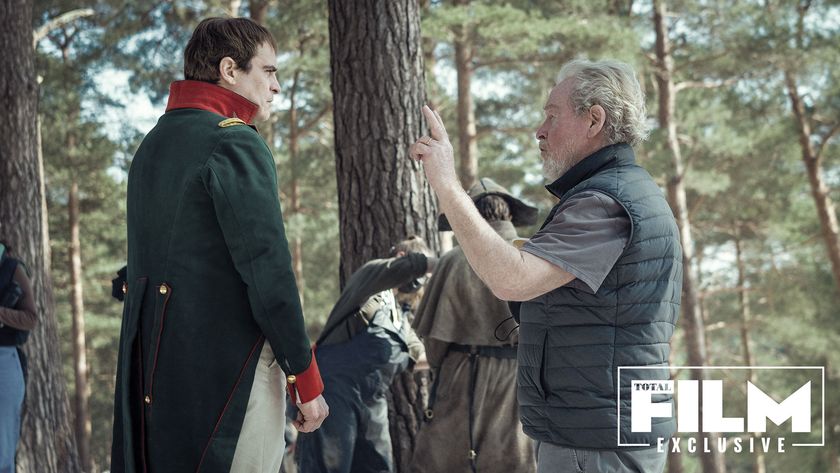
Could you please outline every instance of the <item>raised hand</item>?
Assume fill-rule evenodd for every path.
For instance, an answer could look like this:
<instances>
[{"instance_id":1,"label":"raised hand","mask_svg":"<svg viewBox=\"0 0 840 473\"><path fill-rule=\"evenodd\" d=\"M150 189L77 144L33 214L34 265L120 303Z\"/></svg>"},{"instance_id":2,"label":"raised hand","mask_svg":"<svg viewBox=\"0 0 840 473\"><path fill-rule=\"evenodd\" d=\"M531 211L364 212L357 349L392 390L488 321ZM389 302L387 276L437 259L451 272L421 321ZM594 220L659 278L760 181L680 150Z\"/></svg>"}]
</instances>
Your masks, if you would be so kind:
<instances>
[{"instance_id":1,"label":"raised hand","mask_svg":"<svg viewBox=\"0 0 840 473\"><path fill-rule=\"evenodd\" d=\"M430 130L430 135L425 135L418 139L409 149L411 158L420 161L423 165L425 174L433 189L438 192L447 186L454 185L460 189L460 185L455 171L453 149L444 125L440 116L437 112L430 109L428 105L424 105L422 112L425 117Z\"/></svg>"}]
</instances>

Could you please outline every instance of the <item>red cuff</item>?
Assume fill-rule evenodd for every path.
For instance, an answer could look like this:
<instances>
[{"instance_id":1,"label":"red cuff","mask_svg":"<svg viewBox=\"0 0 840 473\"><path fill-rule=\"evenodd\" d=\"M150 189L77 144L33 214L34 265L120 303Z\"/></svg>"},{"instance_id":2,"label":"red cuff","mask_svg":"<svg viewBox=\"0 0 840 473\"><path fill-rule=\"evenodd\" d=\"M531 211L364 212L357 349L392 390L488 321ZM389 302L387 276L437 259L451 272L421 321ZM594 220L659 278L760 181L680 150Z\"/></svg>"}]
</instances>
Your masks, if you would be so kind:
<instances>
[{"instance_id":1,"label":"red cuff","mask_svg":"<svg viewBox=\"0 0 840 473\"><path fill-rule=\"evenodd\" d=\"M309 402L322 394L324 387L320 374L315 355L315 349L313 345L311 363L307 369L300 373L287 376L287 387L291 400L292 404L303 403Z\"/></svg>"}]
</instances>

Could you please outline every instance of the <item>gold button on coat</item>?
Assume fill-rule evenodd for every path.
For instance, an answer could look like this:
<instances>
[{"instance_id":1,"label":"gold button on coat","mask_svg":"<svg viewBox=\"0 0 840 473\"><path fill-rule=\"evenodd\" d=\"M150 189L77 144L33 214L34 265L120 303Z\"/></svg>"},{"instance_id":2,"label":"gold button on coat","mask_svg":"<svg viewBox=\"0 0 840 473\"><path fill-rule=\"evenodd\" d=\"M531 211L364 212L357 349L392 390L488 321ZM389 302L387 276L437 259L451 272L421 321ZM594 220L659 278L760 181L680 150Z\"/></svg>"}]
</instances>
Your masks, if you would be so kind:
<instances>
[{"instance_id":1,"label":"gold button on coat","mask_svg":"<svg viewBox=\"0 0 840 473\"><path fill-rule=\"evenodd\" d=\"M122 290L123 294L126 294L127 292L127 282L123 282L122 286Z\"/></svg>"},{"instance_id":2,"label":"gold button on coat","mask_svg":"<svg viewBox=\"0 0 840 473\"><path fill-rule=\"evenodd\" d=\"M145 404L150 405L152 401L151 396L147 395L144 398L144 400Z\"/></svg>"},{"instance_id":3,"label":"gold button on coat","mask_svg":"<svg viewBox=\"0 0 840 473\"><path fill-rule=\"evenodd\" d=\"M287 383L290 384L294 384L296 381L296 376L294 375L288 375L287 378Z\"/></svg>"},{"instance_id":4,"label":"gold button on coat","mask_svg":"<svg viewBox=\"0 0 840 473\"><path fill-rule=\"evenodd\" d=\"M168 289L166 285L161 285L159 289L160 294L164 295L167 294L168 290Z\"/></svg>"}]
</instances>

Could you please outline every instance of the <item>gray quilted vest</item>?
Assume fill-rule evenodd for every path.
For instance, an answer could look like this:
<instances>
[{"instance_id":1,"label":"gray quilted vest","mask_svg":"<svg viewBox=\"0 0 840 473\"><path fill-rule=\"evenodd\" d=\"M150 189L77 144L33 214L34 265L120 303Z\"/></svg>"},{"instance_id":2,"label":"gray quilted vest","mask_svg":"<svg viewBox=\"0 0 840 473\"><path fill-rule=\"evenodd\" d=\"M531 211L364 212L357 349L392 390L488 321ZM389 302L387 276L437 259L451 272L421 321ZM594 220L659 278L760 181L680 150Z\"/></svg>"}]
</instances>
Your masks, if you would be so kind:
<instances>
[{"instance_id":1,"label":"gray quilted vest","mask_svg":"<svg viewBox=\"0 0 840 473\"><path fill-rule=\"evenodd\" d=\"M617 449L619 443L655 445L657 437L668 438L675 430L674 418L654 418L651 433L633 434L630 430L630 380L669 379L668 361L670 340L678 317L682 283L682 254L676 222L662 192L644 169L636 165L632 148L626 144L617 144L602 149L580 162L547 188L560 199L545 222L550 222L560 205L571 196L586 190L597 190L613 197L626 209L631 221L630 241L595 295L565 286L521 304L518 385L518 396L523 431L536 440L574 448ZM621 427L618 426L618 390L621 386ZM669 394L653 397L656 402L671 402ZM620 384L618 367L645 366L653 369L621 369Z\"/></svg>"}]
</instances>

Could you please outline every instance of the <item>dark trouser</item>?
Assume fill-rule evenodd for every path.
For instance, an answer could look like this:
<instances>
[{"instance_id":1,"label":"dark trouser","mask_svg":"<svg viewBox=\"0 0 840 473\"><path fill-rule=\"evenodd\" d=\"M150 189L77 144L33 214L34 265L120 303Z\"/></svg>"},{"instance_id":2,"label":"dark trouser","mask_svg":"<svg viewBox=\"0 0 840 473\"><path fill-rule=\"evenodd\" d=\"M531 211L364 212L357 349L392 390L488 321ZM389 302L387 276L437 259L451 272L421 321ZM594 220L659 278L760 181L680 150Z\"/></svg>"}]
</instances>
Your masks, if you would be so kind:
<instances>
[{"instance_id":1,"label":"dark trouser","mask_svg":"<svg viewBox=\"0 0 840 473\"><path fill-rule=\"evenodd\" d=\"M575 449L542 442L536 442L537 466L537 473L611 473L615 472L628 473L662 473L667 457L667 452L658 452L656 448L637 450L595 450Z\"/></svg>"},{"instance_id":2,"label":"dark trouser","mask_svg":"<svg viewBox=\"0 0 840 473\"><path fill-rule=\"evenodd\" d=\"M381 473L394 471L388 416L388 409L385 392L389 387L394 375L406 367L409 358L400 344L375 327L358 334L349 342L318 347L317 352L318 362L325 387L323 395L330 408L330 414L319 429L312 433L299 433L296 448L296 456L300 473Z\"/></svg>"}]
</instances>

